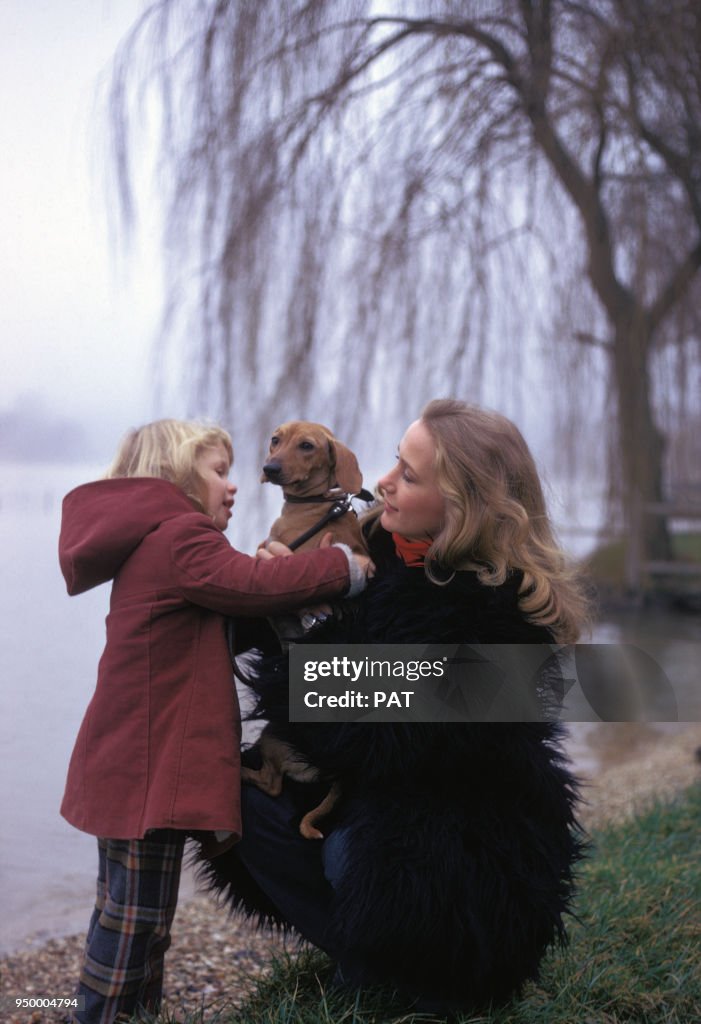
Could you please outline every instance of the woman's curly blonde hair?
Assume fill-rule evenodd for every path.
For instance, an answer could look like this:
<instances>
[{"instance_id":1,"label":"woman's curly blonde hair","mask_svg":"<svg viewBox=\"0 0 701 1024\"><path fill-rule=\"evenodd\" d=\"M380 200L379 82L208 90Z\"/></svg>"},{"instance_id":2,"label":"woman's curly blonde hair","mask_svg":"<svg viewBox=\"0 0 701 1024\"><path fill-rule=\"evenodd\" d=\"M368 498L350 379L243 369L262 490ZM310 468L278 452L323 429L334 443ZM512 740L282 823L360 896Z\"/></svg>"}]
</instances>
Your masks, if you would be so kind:
<instances>
[{"instance_id":1,"label":"woman's curly blonde hair","mask_svg":"<svg viewBox=\"0 0 701 1024\"><path fill-rule=\"evenodd\" d=\"M233 463L233 448L230 435L220 426L194 421L184 421L173 419L162 419L129 431L121 442L114 460L106 474L106 478L128 477L154 477L166 480L176 485L203 511L204 484L198 470L197 461L203 450L221 445L227 453L229 464Z\"/></svg>"},{"instance_id":2,"label":"woman's curly blonde hair","mask_svg":"<svg viewBox=\"0 0 701 1024\"><path fill-rule=\"evenodd\" d=\"M555 539L535 462L521 433L511 421L498 413L451 399L432 400L420 415L435 444L437 483L445 498L445 524L433 540L425 560L426 573L433 582L441 584L441 571L477 567L478 580L487 586L499 586L513 569L524 574L519 593L519 605L529 621L548 627L558 643L574 643L589 620L588 601L582 582Z\"/></svg>"}]
</instances>

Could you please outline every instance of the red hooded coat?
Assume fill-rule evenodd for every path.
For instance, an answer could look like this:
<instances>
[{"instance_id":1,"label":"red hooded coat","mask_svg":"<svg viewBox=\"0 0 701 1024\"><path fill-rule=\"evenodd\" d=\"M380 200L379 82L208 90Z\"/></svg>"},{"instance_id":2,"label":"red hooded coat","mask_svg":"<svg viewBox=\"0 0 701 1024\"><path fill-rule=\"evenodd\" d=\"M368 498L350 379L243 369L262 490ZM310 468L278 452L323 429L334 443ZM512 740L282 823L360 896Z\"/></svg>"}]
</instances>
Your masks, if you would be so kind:
<instances>
[{"instance_id":1,"label":"red hooded coat","mask_svg":"<svg viewBox=\"0 0 701 1024\"><path fill-rule=\"evenodd\" d=\"M240 836L240 716L226 637L226 616L265 616L345 593L350 583L345 554L336 547L263 562L234 550L208 517L196 510L180 488L156 478L119 478L85 484L65 497L58 555L69 594L76 594L113 579L106 645L100 661L96 689L85 716L72 754L61 812L72 825L94 835L113 838L142 838L148 829L221 830Z\"/></svg>"}]
</instances>

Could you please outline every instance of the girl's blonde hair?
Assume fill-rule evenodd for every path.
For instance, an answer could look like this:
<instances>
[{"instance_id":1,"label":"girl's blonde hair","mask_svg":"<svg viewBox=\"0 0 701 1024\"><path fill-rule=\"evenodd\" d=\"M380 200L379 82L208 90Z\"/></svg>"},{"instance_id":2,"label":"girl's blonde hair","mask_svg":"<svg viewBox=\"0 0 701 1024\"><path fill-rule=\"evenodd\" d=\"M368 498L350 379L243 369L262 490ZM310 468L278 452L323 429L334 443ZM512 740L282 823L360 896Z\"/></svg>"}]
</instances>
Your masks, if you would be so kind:
<instances>
[{"instance_id":1,"label":"girl's blonde hair","mask_svg":"<svg viewBox=\"0 0 701 1024\"><path fill-rule=\"evenodd\" d=\"M445 572L477 565L478 580L488 586L502 585L511 569L524 573L519 592L519 604L529 621L549 628L558 643L574 643L588 620L588 601L577 573L570 567L556 540L548 517L543 492L534 459L519 429L503 415L452 399L431 400L420 416L435 443L438 486L445 498L445 524L434 538L425 560L425 573L435 584L445 583Z\"/></svg>"},{"instance_id":2,"label":"girl's blonde hair","mask_svg":"<svg viewBox=\"0 0 701 1024\"><path fill-rule=\"evenodd\" d=\"M204 482L197 468L197 460L204 450L221 445L226 451L230 464L233 463L233 448L230 435L219 426L192 421L183 421L172 419L162 419L130 431L123 439L111 466L106 474L106 478L127 477L154 477L166 480L178 486L203 511Z\"/></svg>"}]
</instances>

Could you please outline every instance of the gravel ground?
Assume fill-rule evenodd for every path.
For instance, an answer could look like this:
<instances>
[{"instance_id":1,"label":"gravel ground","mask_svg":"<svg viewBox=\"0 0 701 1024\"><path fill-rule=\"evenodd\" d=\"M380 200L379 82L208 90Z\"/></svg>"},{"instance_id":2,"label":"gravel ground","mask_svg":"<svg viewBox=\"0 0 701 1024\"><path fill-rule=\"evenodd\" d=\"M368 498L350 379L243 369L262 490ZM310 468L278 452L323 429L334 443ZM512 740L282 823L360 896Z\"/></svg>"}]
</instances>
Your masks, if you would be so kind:
<instances>
[{"instance_id":1,"label":"gravel ground","mask_svg":"<svg viewBox=\"0 0 701 1024\"><path fill-rule=\"evenodd\" d=\"M207 897L199 894L179 907L173 929L173 943L166 960L166 1003L178 1018L203 1006L213 1009L240 1002L268 969L271 954L297 948L296 942L273 933L255 930L241 918L231 918ZM592 778L584 779L586 804L581 815L586 828L593 828L612 820L625 820L656 797L669 798L701 777L701 765L695 753L701 746L701 725L695 725L674 736L649 733L645 728L611 724L601 735L609 763ZM0 960L0 997L69 996L73 988L81 957L83 935L48 942L40 948L15 953ZM1 1024L53 1024L64 1019L62 1013L51 1010L14 1012L5 1004L0 1011Z\"/></svg>"}]
</instances>

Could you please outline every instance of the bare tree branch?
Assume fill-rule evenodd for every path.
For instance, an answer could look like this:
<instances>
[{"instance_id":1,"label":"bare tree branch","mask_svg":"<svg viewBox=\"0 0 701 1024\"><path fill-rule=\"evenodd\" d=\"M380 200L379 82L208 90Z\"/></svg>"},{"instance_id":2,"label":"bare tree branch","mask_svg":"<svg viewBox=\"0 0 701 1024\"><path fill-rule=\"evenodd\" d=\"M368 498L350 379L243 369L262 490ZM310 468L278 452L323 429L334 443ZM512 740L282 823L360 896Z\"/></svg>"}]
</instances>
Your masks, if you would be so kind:
<instances>
[{"instance_id":1,"label":"bare tree branch","mask_svg":"<svg viewBox=\"0 0 701 1024\"><path fill-rule=\"evenodd\" d=\"M464 390L479 398L479 375L490 357L515 378L535 335L549 338L552 352L581 374L595 361L615 398L617 418L608 417L618 445L622 492L658 498L664 476L658 423L672 424L683 399L655 388L656 360L675 348L699 352L701 294L701 13L693 0L662 5L634 0L411 0L255 0L159 0L147 9L117 57L113 82L116 160L123 213L128 225L135 219L131 182L133 98L155 82L162 110L161 145L168 207L169 329L193 340L190 353L213 411L249 424L264 420L268 406L321 418L332 407L337 425L360 426L368 406L390 417L442 390ZM237 400L244 380L251 396L247 404ZM403 370L401 386L390 371L399 361Z\"/></svg>"}]
</instances>

